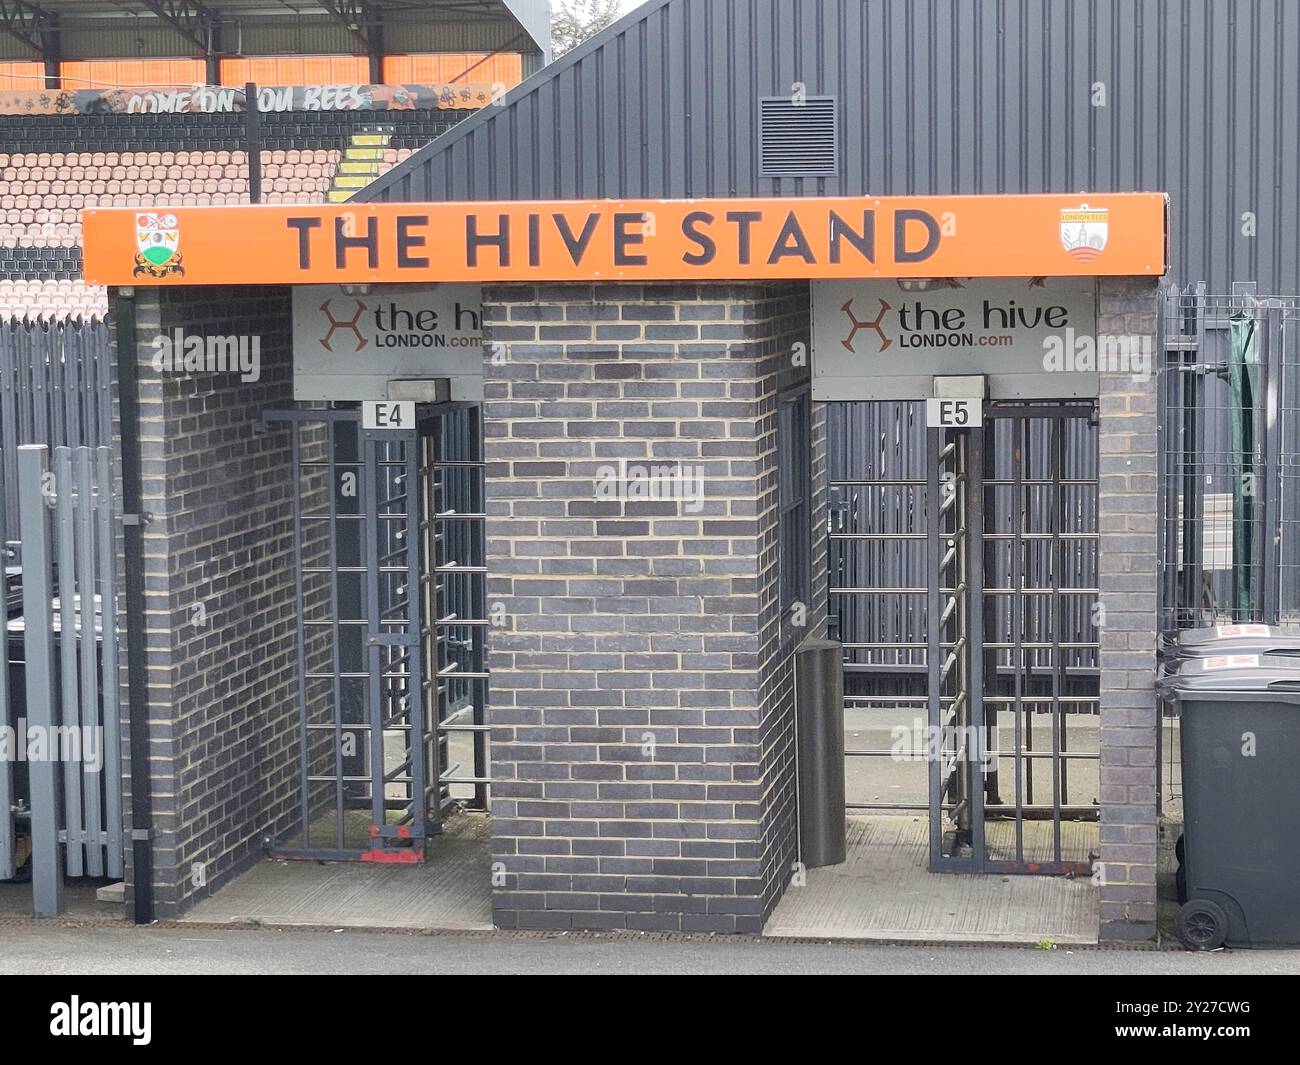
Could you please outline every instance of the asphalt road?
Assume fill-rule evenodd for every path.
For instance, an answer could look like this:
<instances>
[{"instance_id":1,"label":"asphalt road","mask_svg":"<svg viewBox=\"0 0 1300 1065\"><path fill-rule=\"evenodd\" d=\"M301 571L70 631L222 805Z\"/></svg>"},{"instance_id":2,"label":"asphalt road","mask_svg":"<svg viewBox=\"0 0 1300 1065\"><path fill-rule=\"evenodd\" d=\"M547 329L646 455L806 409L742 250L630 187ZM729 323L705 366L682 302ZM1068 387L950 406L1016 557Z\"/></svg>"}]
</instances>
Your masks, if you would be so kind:
<instances>
[{"instance_id":1,"label":"asphalt road","mask_svg":"<svg viewBox=\"0 0 1300 1065\"><path fill-rule=\"evenodd\" d=\"M502 933L421 935L255 929L61 927L27 922L0 925L0 973L73 975L78 974L600 974L967 974L1218 975L1300 973L1300 951L1245 951L1195 955L1172 950L1066 949L1049 950L984 946L908 946L745 939L531 935Z\"/></svg>"}]
</instances>

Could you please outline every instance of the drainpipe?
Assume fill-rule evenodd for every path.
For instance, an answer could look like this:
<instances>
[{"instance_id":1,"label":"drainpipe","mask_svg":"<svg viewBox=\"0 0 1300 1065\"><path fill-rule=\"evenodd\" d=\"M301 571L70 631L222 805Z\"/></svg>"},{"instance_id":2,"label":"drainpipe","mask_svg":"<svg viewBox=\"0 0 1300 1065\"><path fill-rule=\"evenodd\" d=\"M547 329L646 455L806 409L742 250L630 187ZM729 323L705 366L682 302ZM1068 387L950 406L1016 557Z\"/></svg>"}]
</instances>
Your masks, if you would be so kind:
<instances>
[{"instance_id":1,"label":"drainpipe","mask_svg":"<svg viewBox=\"0 0 1300 1065\"><path fill-rule=\"evenodd\" d=\"M245 86L245 136L250 198L250 203L257 204L262 201L260 156L261 146L260 110L256 83L248 82Z\"/></svg>"},{"instance_id":2,"label":"drainpipe","mask_svg":"<svg viewBox=\"0 0 1300 1065\"><path fill-rule=\"evenodd\" d=\"M131 798L131 836L133 876L134 921L139 925L153 922L155 909L152 854L152 785L149 754L147 666L143 532L148 517L142 513L142 471L140 449L139 390L135 292L130 289L116 289L115 322L118 371L126 614Z\"/></svg>"}]
</instances>

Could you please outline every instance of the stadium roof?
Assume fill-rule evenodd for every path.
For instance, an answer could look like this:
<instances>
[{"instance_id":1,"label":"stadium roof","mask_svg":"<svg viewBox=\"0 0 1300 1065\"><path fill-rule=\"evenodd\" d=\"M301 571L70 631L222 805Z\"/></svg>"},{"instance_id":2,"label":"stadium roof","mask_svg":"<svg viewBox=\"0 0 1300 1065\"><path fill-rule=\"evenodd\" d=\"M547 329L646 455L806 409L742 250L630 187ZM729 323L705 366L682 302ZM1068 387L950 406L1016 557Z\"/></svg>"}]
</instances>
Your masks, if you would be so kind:
<instances>
[{"instance_id":1,"label":"stadium roof","mask_svg":"<svg viewBox=\"0 0 1300 1065\"><path fill-rule=\"evenodd\" d=\"M445 52L520 52L549 58L549 0L0 0L0 61L42 60L131 59L278 55L393 54Z\"/></svg>"}]
</instances>

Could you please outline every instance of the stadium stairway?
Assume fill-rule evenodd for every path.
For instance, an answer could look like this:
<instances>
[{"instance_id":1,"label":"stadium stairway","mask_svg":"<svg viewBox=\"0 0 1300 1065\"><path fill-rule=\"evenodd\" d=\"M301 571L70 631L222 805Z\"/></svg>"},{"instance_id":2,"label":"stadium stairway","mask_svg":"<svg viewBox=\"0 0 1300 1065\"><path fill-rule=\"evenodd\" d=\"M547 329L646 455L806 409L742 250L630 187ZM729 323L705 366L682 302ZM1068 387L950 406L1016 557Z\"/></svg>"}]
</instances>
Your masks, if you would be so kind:
<instances>
[{"instance_id":1,"label":"stadium stairway","mask_svg":"<svg viewBox=\"0 0 1300 1065\"><path fill-rule=\"evenodd\" d=\"M393 127L376 126L369 128L364 128L352 135L344 151L330 185L326 200L331 203L344 202L379 176L389 146L393 136Z\"/></svg>"}]
</instances>

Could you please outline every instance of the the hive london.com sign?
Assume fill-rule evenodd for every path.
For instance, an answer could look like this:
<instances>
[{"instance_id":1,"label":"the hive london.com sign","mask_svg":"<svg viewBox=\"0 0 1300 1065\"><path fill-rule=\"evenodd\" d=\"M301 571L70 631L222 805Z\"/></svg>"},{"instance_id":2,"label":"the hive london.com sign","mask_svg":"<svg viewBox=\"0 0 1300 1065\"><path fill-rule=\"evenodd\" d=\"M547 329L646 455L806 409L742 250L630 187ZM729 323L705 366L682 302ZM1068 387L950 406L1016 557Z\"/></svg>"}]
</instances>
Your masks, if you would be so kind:
<instances>
[{"instance_id":1,"label":"the hive london.com sign","mask_svg":"<svg viewBox=\"0 0 1300 1065\"><path fill-rule=\"evenodd\" d=\"M933 378L978 372L988 377L990 399L1064 399L1096 396L1099 384L1096 361L1078 356L1097 334L1096 280L1085 278L948 279L925 281L826 281L813 286L813 398L832 400L918 400L932 395Z\"/></svg>"},{"instance_id":2,"label":"the hive london.com sign","mask_svg":"<svg viewBox=\"0 0 1300 1065\"><path fill-rule=\"evenodd\" d=\"M463 284L363 287L299 286L293 289L294 390L297 401L375 401L387 399L389 381L409 380L482 378L483 350L480 286Z\"/></svg>"}]
</instances>

